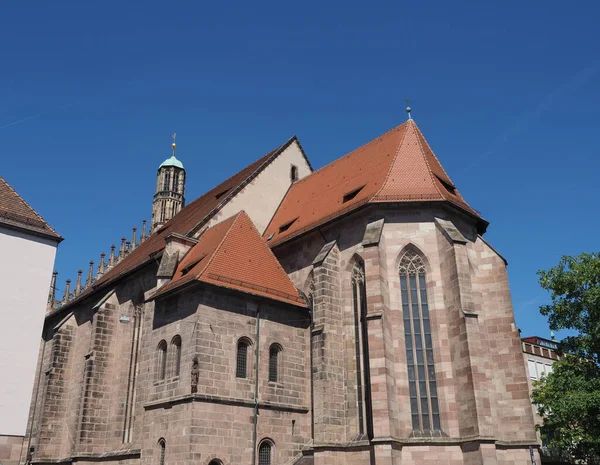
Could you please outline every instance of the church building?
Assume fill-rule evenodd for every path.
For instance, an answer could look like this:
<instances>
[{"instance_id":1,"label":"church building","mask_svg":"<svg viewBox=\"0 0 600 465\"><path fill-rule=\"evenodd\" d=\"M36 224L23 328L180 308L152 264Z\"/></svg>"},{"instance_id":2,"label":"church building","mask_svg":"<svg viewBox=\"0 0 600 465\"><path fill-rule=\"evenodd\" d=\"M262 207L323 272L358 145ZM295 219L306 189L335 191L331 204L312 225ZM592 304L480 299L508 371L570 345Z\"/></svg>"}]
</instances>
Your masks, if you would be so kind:
<instances>
[{"instance_id":1,"label":"church building","mask_svg":"<svg viewBox=\"0 0 600 465\"><path fill-rule=\"evenodd\" d=\"M37 465L62 463L144 465L434 465L512 465L539 461L526 369L512 307L505 261L483 237L489 223L465 200L436 157L407 109L409 120L315 172L296 136L190 203L185 202L186 172L175 151L158 169L150 232L122 240L120 250L112 249L107 262L103 253L96 269L91 263L87 279L58 299L52 285L28 425L27 459Z\"/></svg>"}]
</instances>

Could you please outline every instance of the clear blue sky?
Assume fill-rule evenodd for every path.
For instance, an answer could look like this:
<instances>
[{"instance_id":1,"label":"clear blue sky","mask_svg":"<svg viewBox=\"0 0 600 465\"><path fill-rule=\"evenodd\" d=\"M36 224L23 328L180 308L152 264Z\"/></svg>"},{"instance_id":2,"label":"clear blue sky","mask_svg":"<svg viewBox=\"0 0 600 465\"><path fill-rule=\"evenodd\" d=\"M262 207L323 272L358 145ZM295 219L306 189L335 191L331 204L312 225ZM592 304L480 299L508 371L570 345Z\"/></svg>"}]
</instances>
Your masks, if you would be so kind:
<instances>
[{"instance_id":1,"label":"clear blue sky","mask_svg":"<svg viewBox=\"0 0 600 465\"><path fill-rule=\"evenodd\" d=\"M568 6L563 2L256 2L87 2L13 2L3 4L0 19L0 140L3 175L65 238L58 251L59 288L101 253L149 216L157 167L170 153L171 133L178 132L178 153L188 172L187 199L191 200L296 133L315 167L320 167L405 120L404 98L411 98L414 118L465 198L491 222L486 238L507 258L517 323L525 335L550 333L537 307L548 299L537 283L536 270L554 265L562 254L598 251L600 183L599 123L600 93L600 3L584 1Z\"/></svg>"}]
</instances>

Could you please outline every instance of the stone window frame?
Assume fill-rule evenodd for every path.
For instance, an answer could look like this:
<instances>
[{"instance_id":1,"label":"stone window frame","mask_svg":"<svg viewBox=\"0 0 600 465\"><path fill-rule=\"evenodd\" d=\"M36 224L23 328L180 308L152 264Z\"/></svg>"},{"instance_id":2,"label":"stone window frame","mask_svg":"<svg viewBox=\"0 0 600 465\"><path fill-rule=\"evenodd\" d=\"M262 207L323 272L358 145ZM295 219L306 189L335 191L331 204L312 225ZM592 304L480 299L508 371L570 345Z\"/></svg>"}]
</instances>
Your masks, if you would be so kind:
<instances>
[{"instance_id":1,"label":"stone window frame","mask_svg":"<svg viewBox=\"0 0 600 465\"><path fill-rule=\"evenodd\" d=\"M159 446L159 461L158 459L159 464L157 465L165 465L166 447L166 440L162 437L157 441L157 445Z\"/></svg>"},{"instance_id":2,"label":"stone window frame","mask_svg":"<svg viewBox=\"0 0 600 465\"><path fill-rule=\"evenodd\" d=\"M290 179L293 184L299 180L298 170L298 167L295 165L291 164L290 169Z\"/></svg>"},{"instance_id":3,"label":"stone window frame","mask_svg":"<svg viewBox=\"0 0 600 465\"><path fill-rule=\"evenodd\" d=\"M350 272L351 303L354 322L354 354L356 366L356 407L358 427L358 434L365 435L369 428L369 392L370 386L366 385L370 382L366 377L366 370L369 364L368 357L368 341L367 327L366 317L367 313L366 272L364 260L361 256L355 254L352 260L352 266Z\"/></svg>"},{"instance_id":4,"label":"stone window frame","mask_svg":"<svg viewBox=\"0 0 600 465\"><path fill-rule=\"evenodd\" d=\"M424 254L415 246L409 244L400 251L396 265L400 288L400 301L402 314L407 355L407 369L409 373L409 392L411 408L411 419L414 435L428 434L432 432L442 432L441 424L442 416L440 407L441 401L437 384L437 378L431 319L431 285L429 281L431 274L430 266ZM416 334L420 334L425 380L419 376L418 357L416 340L412 337ZM414 391L416 396L416 414L412 399L410 373L410 365L408 357L410 340L412 343L409 351L413 354ZM425 383L427 406L427 417L430 429L424 428L425 422L425 417L423 413L422 402L425 397L420 394L421 383ZM415 305L412 299L416 292L419 321L414 320ZM404 325L406 304L410 323L408 328ZM427 342L425 319L429 325L429 341ZM418 416L419 428L415 428L415 416ZM409 296L405 305L404 295ZM414 280L416 289L411 288ZM423 297L426 301L423 307ZM416 277L411 281L410 276ZM419 328L419 332L414 331Z\"/></svg>"},{"instance_id":5,"label":"stone window frame","mask_svg":"<svg viewBox=\"0 0 600 465\"><path fill-rule=\"evenodd\" d=\"M252 377L252 350L253 342L251 338L247 336L242 336L236 341L235 348L235 357L234 372L234 376L236 380L250 380ZM241 344L246 344L245 376L238 376L239 372L239 350Z\"/></svg>"},{"instance_id":6,"label":"stone window frame","mask_svg":"<svg viewBox=\"0 0 600 465\"><path fill-rule=\"evenodd\" d=\"M257 447L257 461L258 465L273 465L274 463L275 447L275 443L272 439L267 437L262 439L259 443ZM261 461L261 453L264 446L268 446L269 450L269 457L267 463Z\"/></svg>"},{"instance_id":7,"label":"stone window frame","mask_svg":"<svg viewBox=\"0 0 600 465\"><path fill-rule=\"evenodd\" d=\"M157 346L157 375L158 381L163 381L166 379L167 369L167 361L168 349L166 340L162 339Z\"/></svg>"},{"instance_id":8,"label":"stone window frame","mask_svg":"<svg viewBox=\"0 0 600 465\"><path fill-rule=\"evenodd\" d=\"M282 383L282 359L283 347L279 342L274 342L269 345L268 370L268 381L270 384L281 385ZM274 375L276 376L273 376L272 354L275 354L276 357Z\"/></svg>"},{"instance_id":9,"label":"stone window frame","mask_svg":"<svg viewBox=\"0 0 600 465\"><path fill-rule=\"evenodd\" d=\"M171 357L170 366L171 378L179 378L181 373L182 351L182 339L180 335L176 334L171 340L172 353Z\"/></svg>"}]
</instances>

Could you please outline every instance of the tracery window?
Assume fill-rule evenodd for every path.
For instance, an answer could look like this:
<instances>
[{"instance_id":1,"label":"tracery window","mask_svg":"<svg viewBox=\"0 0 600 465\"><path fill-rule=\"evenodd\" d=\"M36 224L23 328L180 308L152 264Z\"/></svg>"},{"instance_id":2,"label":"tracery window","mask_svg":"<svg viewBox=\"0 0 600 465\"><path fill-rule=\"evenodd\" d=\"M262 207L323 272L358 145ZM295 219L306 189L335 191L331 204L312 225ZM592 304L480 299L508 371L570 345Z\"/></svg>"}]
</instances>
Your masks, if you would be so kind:
<instances>
[{"instance_id":1,"label":"tracery window","mask_svg":"<svg viewBox=\"0 0 600 465\"><path fill-rule=\"evenodd\" d=\"M167 352L167 344L165 340L160 340L158 347L158 374L160 380L164 380L166 376Z\"/></svg>"},{"instance_id":2,"label":"tracery window","mask_svg":"<svg viewBox=\"0 0 600 465\"><path fill-rule=\"evenodd\" d=\"M170 190L171 189L170 187L171 175L170 171L166 171L164 175L164 179L163 190L166 191Z\"/></svg>"},{"instance_id":3,"label":"tracery window","mask_svg":"<svg viewBox=\"0 0 600 465\"><path fill-rule=\"evenodd\" d=\"M180 336L176 335L172 340L171 344L173 349L173 361L172 376L180 376L181 359L182 341Z\"/></svg>"},{"instance_id":4,"label":"tracery window","mask_svg":"<svg viewBox=\"0 0 600 465\"><path fill-rule=\"evenodd\" d=\"M247 370L248 352L249 342L245 337L239 340L237 347L236 368L236 378L247 378Z\"/></svg>"},{"instance_id":5,"label":"tracery window","mask_svg":"<svg viewBox=\"0 0 600 465\"><path fill-rule=\"evenodd\" d=\"M401 259L399 269L407 361L412 423L413 432L428 432L440 430L440 419L432 344L431 328L426 285L426 269L422 257L412 250L408 250Z\"/></svg>"},{"instance_id":6,"label":"tracery window","mask_svg":"<svg viewBox=\"0 0 600 465\"><path fill-rule=\"evenodd\" d=\"M369 387L368 373L369 369L368 354L368 338L366 322L366 288L364 267L362 263L356 262L352 269L351 279L353 304L355 335L356 382L357 386L357 405L359 434L364 434L368 428L369 396Z\"/></svg>"}]
</instances>

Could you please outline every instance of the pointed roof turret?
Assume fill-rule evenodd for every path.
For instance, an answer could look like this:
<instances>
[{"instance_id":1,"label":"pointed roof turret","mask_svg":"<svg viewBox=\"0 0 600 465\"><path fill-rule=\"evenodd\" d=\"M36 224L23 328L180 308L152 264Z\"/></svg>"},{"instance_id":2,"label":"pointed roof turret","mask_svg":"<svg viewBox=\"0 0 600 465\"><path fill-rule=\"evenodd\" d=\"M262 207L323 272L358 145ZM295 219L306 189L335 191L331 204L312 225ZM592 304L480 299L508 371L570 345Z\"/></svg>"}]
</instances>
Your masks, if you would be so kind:
<instances>
[{"instance_id":1,"label":"pointed roof turret","mask_svg":"<svg viewBox=\"0 0 600 465\"><path fill-rule=\"evenodd\" d=\"M462 197L426 141L414 120L410 116L410 107L408 107L409 120L370 142L293 184L267 228L264 237L268 239L270 247L279 244L367 204L391 202L441 202L449 204L474 218L481 233L485 231L488 223Z\"/></svg>"}]
</instances>

